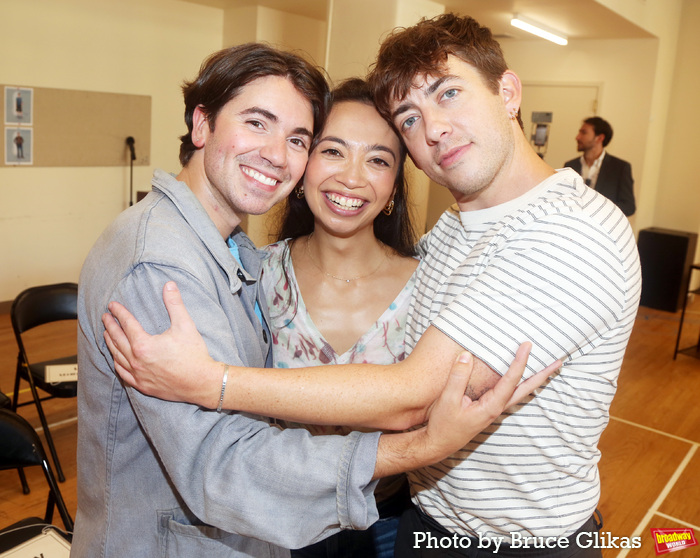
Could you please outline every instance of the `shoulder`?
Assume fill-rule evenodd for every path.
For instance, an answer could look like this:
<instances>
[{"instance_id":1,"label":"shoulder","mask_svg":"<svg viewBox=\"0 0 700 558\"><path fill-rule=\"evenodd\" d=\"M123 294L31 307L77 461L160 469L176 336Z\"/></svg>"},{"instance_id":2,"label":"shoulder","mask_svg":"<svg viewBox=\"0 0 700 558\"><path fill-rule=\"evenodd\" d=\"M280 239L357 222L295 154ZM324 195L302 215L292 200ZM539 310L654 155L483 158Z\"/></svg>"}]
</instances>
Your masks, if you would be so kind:
<instances>
[{"instance_id":1,"label":"shoulder","mask_svg":"<svg viewBox=\"0 0 700 558\"><path fill-rule=\"evenodd\" d=\"M614 156L607 152L603 162L611 166L619 166L617 167L631 166L630 163L618 157Z\"/></svg>"},{"instance_id":2,"label":"shoulder","mask_svg":"<svg viewBox=\"0 0 700 558\"><path fill-rule=\"evenodd\" d=\"M575 168L580 168L581 164L580 163L580 158L576 158L572 159L564 163L564 167Z\"/></svg>"},{"instance_id":3,"label":"shoulder","mask_svg":"<svg viewBox=\"0 0 700 558\"><path fill-rule=\"evenodd\" d=\"M517 211L504 219L505 226L497 231L505 239L538 238L547 252L566 247L574 252L579 252L591 249L600 250L602 245L606 245L606 251L617 252L621 246L627 246L632 242L634 237L628 221L616 205L606 197L594 190L586 187L580 177L571 170L563 170L558 172L542 186L537 195Z\"/></svg>"},{"instance_id":4,"label":"shoulder","mask_svg":"<svg viewBox=\"0 0 700 558\"><path fill-rule=\"evenodd\" d=\"M143 251L140 257L145 260L168 261L183 263L192 258L199 261L205 255L201 247L207 244L207 229L215 227L207 215L185 215L170 198L164 195L157 195L144 209L139 222L138 233L143 242ZM218 236L216 240L222 239Z\"/></svg>"},{"instance_id":5,"label":"shoulder","mask_svg":"<svg viewBox=\"0 0 700 558\"><path fill-rule=\"evenodd\" d=\"M285 286L290 281L291 265L290 253L291 245L290 239L276 242L266 246L261 249L263 256L261 281L267 295L273 295L278 286L282 289L282 292L287 290Z\"/></svg>"},{"instance_id":6,"label":"shoulder","mask_svg":"<svg viewBox=\"0 0 700 558\"><path fill-rule=\"evenodd\" d=\"M431 230L426 233L422 238L421 241L429 241L446 235L449 236L457 229L461 228L460 214L458 205L454 204L444 211Z\"/></svg>"},{"instance_id":7,"label":"shoulder","mask_svg":"<svg viewBox=\"0 0 700 558\"><path fill-rule=\"evenodd\" d=\"M286 250L290 243L291 238L275 242L262 247L260 250L264 253L266 258L270 258L282 254Z\"/></svg>"},{"instance_id":8,"label":"shoulder","mask_svg":"<svg viewBox=\"0 0 700 558\"><path fill-rule=\"evenodd\" d=\"M265 246L260 249L263 259L263 265L265 268L276 267L280 265L288 255L291 247L291 239L286 239Z\"/></svg>"},{"instance_id":9,"label":"shoulder","mask_svg":"<svg viewBox=\"0 0 700 558\"><path fill-rule=\"evenodd\" d=\"M389 257L388 273L403 283L410 282L414 276L420 261L417 257L403 256L393 252Z\"/></svg>"},{"instance_id":10,"label":"shoulder","mask_svg":"<svg viewBox=\"0 0 700 558\"><path fill-rule=\"evenodd\" d=\"M422 259L425 255L431 251L431 247L437 245L444 243L455 236L457 230L461 228L458 206L455 204L445 210L433 227L425 234L420 238L416 246L416 252L418 257Z\"/></svg>"}]
</instances>

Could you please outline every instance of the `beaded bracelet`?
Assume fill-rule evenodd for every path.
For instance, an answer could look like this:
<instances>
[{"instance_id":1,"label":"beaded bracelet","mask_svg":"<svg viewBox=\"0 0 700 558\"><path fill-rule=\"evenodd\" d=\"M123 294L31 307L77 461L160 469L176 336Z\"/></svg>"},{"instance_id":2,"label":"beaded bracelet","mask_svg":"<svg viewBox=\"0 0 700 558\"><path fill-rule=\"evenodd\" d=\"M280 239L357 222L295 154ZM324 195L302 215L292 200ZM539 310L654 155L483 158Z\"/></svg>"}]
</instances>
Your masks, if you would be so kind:
<instances>
[{"instance_id":1,"label":"beaded bracelet","mask_svg":"<svg viewBox=\"0 0 700 558\"><path fill-rule=\"evenodd\" d=\"M217 412L221 412L228 378L229 364L224 364L224 370L221 390L219 403L216 410Z\"/></svg>"}]
</instances>

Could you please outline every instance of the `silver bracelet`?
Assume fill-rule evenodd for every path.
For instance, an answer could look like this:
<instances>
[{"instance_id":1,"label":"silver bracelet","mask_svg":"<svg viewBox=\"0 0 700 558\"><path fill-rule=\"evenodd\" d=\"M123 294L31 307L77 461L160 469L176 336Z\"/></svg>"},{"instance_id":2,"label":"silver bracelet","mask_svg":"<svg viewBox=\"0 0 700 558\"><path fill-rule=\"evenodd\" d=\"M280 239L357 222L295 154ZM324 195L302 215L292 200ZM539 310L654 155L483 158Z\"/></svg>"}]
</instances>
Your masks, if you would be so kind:
<instances>
[{"instance_id":1,"label":"silver bracelet","mask_svg":"<svg viewBox=\"0 0 700 558\"><path fill-rule=\"evenodd\" d=\"M219 403L216 410L217 412L221 412L228 378L229 364L224 364L224 370L221 390Z\"/></svg>"}]
</instances>

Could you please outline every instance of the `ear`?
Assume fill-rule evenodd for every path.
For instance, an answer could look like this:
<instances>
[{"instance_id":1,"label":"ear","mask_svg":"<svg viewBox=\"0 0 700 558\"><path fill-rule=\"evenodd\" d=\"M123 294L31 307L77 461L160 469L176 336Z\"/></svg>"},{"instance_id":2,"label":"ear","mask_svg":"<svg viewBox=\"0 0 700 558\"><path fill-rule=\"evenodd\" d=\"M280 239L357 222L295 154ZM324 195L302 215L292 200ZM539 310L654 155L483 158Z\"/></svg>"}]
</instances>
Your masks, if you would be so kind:
<instances>
[{"instance_id":1,"label":"ear","mask_svg":"<svg viewBox=\"0 0 700 558\"><path fill-rule=\"evenodd\" d=\"M200 148L204 146L210 132L210 128L207 116L202 110L201 106L196 106L193 115L193 127L191 135L193 144L198 148Z\"/></svg>"},{"instance_id":2,"label":"ear","mask_svg":"<svg viewBox=\"0 0 700 558\"><path fill-rule=\"evenodd\" d=\"M522 85L520 79L514 72L507 70L502 76L500 80L500 94L503 100L507 113L510 114L514 111L517 112L520 108L522 97Z\"/></svg>"}]
</instances>

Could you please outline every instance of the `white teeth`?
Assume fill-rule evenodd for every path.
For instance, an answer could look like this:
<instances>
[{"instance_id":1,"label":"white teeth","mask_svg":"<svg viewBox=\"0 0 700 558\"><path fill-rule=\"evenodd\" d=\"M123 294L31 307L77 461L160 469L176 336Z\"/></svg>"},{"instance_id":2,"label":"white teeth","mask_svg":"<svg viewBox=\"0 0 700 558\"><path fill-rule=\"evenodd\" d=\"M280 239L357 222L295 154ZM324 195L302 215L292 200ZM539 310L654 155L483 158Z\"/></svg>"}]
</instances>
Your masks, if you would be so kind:
<instances>
[{"instance_id":1,"label":"white teeth","mask_svg":"<svg viewBox=\"0 0 700 558\"><path fill-rule=\"evenodd\" d=\"M275 186L278 182L276 179L270 178L266 176L261 173L254 170L246 167L242 167L243 173L264 184L270 186Z\"/></svg>"},{"instance_id":2,"label":"white teeth","mask_svg":"<svg viewBox=\"0 0 700 558\"><path fill-rule=\"evenodd\" d=\"M349 210L353 210L358 208L364 205L365 201L357 198L349 198L332 193L327 193L326 196L329 200L342 209Z\"/></svg>"}]
</instances>

